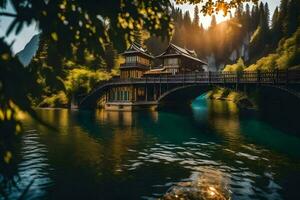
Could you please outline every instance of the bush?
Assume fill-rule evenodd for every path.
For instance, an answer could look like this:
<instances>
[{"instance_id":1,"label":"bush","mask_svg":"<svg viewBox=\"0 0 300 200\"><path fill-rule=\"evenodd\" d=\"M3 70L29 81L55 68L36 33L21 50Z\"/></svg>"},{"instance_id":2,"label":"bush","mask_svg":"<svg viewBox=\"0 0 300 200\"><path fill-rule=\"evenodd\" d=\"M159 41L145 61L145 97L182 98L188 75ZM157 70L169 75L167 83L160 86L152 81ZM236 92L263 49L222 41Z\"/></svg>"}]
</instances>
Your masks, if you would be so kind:
<instances>
[{"instance_id":1,"label":"bush","mask_svg":"<svg viewBox=\"0 0 300 200\"><path fill-rule=\"evenodd\" d=\"M49 97L46 97L39 105L39 107L58 107L62 108L61 107L65 108L68 107L69 101L66 94L62 91L59 92Z\"/></svg>"},{"instance_id":2,"label":"bush","mask_svg":"<svg viewBox=\"0 0 300 200\"><path fill-rule=\"evenodd\" d=\"M277 54L269 54L268 56L264 57L259 60L254 64L250 65L249 67L245 69L245 71L249 71L262 70L266 70L275 69L277 65L276 64L276 60L278 56Z\"/></svg>"},{"instance_id":3,"label":"bush","mask_svg":"<svg viewBox=\"0 0 300 200\"><path fill-rule=\"evenodd\" d=\"M300 27L293 35L293 36L285 40L281 43L280 44L277 50L279 57L276 61L278 68L283 69L294 66L298 64L300 64Z\"/></svg>"},{"instance_id":4,"label":"bush","mask_svg":"<svg viewBox=\"0 0 300 200\"><path fill-rule=\"evenodd\" d=\"M300 64L300 27L290 38L284 39L281 40L277 49L275 53L267 55L267 56L260 59L254 64L245 69L249 71L254 70L272 70L277 68L280 69L286 69Z\"/></svg>"},{"instance_id":5,"label":"bush","mask_svg":"<svg viewBox=\"0 0 300 200\"><path fill-rule=\"evenodd\" d=\"M223 71L242 71L244 70L246 66L245 67L244 62L242 58L239 58L237 63L232 65L226 65Z\"/></svg>"},{"instance_id":6,"label":"bush","mask_svg":"<svg viewBox=\"0 0 300 200\"><path fill-rule=\"evenodd\" d=\"M66 79L64 82L66 90L69 95L74 95L85 94L89 92L101 81L107 80L111 78L111 74L105 71L97 70L95 71L81 68L77 68L77 69L70 70Z\"/></svg>"}]
</instances>

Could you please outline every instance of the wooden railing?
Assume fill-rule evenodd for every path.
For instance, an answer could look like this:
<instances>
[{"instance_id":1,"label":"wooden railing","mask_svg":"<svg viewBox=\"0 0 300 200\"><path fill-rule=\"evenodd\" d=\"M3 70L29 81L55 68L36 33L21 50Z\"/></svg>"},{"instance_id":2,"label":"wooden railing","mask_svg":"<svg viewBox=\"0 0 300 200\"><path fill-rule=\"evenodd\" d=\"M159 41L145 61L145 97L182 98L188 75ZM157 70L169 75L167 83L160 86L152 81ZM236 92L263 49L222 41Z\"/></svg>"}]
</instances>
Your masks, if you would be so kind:
<instances>
[{"instance_id":1,"label":"wooden railing","mask_svg":"<svg viewBox=\"0 0 300 200\"><path fill-rule=\"evenodd\" d=\"M239 83L278 84L287 84L300 83L300 70L277 70L273 71L252 71L230 72L195 72L183 74L171 75L163 75L152 77L133 78L127 79L123 79L116 77L108 82L112 84L125 83L167 83L207 83L211 84L230 83Z\"/></svg>"},{"instance_id":2,"label":"wooden railing","mask_svg":"<svg viewBox=\"0 0 300 200\"><path fill-rule=\"evenodd\" d=\"M132 84L162 83L183 83L181 84L190 83L217 84L275 84L279 85L288 84L300 84L300 70L276 70L272 71L252 71L230 72L195 72L183 74L171 75L164 75L152 77L133 78L127 79L123 79L119 77L115 77L107 81L103 81L98 84L91 93L97 90L106 85Z\"/></svg>"}]
</instances>

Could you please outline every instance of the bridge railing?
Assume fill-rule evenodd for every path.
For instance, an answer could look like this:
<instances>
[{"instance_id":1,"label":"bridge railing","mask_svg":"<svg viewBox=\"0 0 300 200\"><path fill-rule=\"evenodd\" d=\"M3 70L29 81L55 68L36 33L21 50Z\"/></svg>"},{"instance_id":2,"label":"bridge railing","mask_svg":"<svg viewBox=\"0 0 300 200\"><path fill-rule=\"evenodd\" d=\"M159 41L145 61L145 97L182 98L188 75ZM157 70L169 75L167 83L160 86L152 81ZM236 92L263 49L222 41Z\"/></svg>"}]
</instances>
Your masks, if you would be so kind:
<instances>
[{"instance_id":1,"label":"bridge railing","mask_svg":"<svg viewBox=\"0 0 300 200\"><path fill-rule=\"evenodd\" d=\"M122 79L119 77L115 77L108 81L103 81L99 83L95 89L99 88L101 85L108 84L117 84L121 83L126 84L134 84L157 83L208 83L206 84L237 83L276 84L287 84L300 83L300 70L275 70L271 71L252 71L230 72L192 72L183 74L171 75L164 75L153 77L132 78L126 79Z\"/></svg>"}]
</instances>

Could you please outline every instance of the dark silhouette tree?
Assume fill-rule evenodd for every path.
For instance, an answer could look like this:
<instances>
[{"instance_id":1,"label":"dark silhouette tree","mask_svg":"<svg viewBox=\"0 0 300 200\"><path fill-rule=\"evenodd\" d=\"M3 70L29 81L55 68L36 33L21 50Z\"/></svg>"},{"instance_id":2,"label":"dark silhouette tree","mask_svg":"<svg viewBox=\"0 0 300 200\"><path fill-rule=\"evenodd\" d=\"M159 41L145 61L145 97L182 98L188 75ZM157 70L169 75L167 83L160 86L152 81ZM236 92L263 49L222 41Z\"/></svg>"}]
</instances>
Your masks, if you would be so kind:
<instances>
[{"instance_id":1,"label":"dark silhouette tree","mask_svg":"<svg viewBox=\"0 0 300 200\"><path fill-rule=\"evenodd\" d=\"M291 36L297 29L300 23L299 21L300 13L300 1L298 0L290 0L290 1L288 4L287 13L285 21L285 32L287 36Z\"/></svg>"},{"instance_id":2,"label":"dark silhouette tree","mask_svg":"<svg viewBox=\"0 0 300 200\"><path fill-rule=\"evenodd\" d=\"M258 5L256 5L252 7L251 16L251 23L250 27L251 31L255 31L258 25L259 25L260 17L260 13Z\"/></svg>"},{"instance_id":3,"label":"dark silhouette tree","mask_svg":"<svg viewBox=\"0 0 300 200\"><path fill-rule=\"evenodd\" d=\"M289 0L281 0L280 5L279 13L279 17L278 22L280 26L279 31L280 29L280 34L279 38L281 38L285 36L287 32L286 27L286 20L288 8L288 4Z\"/></svg>"},{"instance_id":4,"label":"dark silhouette tree","mask_svg":"<svg viewBox=\"0 0 300 200\"><path fill-rule=\"evenodd\" d=\"M277 44L280 39L281 30L280 29L281 25L279 23L279 11L277 6L276 9L274 11L272 18L271 28L272 42L271 42L273 47L277 46Z\"/></svg>"},{"instance_id":5,"label":"dark silhouette tree","mask_svg":"<svg viewBox=\"0 0 300 200\"><path fill-rule=\"evenodd\" d=\"M196 5L194 9L194 20L193 18L194 27L199 27L200 18L199 17L199 9L197 5Z\"/></svg>"},{"instance_id":6,"label":"dark silhouette tree","mask_svg":"<svg viewBox=\"0 0 300 200\"><path fill-rule=\"evenodd\" d=\"M192 24L192 22L189 11L187 11L184 13L183 22L183 23L186 29L190 29Z\"/></svg>"},{"instance_id":7,"label":"dark silhouette tree","mask_svg":"<svg viewBox=\"0 0 300 200\"><path fill-rule=\"evenodd\" d=\"M264 23L267 29L269 30L270 16L270 12L269 7L267 1L264 6L264 20L265 22Z\"/></svg>"}]
</instances>

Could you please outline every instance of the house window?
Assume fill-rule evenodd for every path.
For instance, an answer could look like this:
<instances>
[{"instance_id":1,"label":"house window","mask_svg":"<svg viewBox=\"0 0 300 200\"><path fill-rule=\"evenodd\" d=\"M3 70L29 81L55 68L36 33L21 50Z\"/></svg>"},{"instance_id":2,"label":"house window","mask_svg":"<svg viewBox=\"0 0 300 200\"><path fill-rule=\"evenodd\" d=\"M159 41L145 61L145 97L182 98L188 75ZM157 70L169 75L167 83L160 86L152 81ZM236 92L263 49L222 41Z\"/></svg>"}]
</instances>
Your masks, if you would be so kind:
<instances>
[{"instance_id":1,"label":"house window","mask_svg":"<svg viewBox=\"0 0 300 200\"><path fill-rule=\"evenodd\" d=\"M120 92L118 91L116 91L117 96L116 94L116 100L119 100Z\"/></svg>"},{"instance_id":2,"label":"house window","mask_svg":"<svg viewBox=\"0 0 300 200\"><path fill-rule=\"evenodd\" d=\"M137 56L130 56L126 57L126 63L136 63L137 61Z\"/></svg>"},{"instance_id":3,"label":"house window","mask_svg":"<svg viewBox=\"0 0 300 200\"><path fill-rule=\"evenodd\" d=\"M128 95L129 97L128 93L130 92L126 91L124 93L124 100L127 101L129 100L129 98Z\"/></svg>"},{"instance_id":4,"label":"house window","mask_svg":"<svg viewBox=\"0 0 300 200\"><path fill-rule=\"evenodd\" d=\"M164 59L164 65L167 66L174 65L178 65L179 61L178 63L178 58L166 58L168 59Z\"/></svg>"},{"instance_id":5,"label":"house window","mask_svg":"<svg viewBox=\"0 0 300 200\"><path fill-rule=\"evenodd\" d=\"M124 96L123 93L122 89L120 92L120 99L118 100L122 101Z\"/></svg>"}]
</instances>

